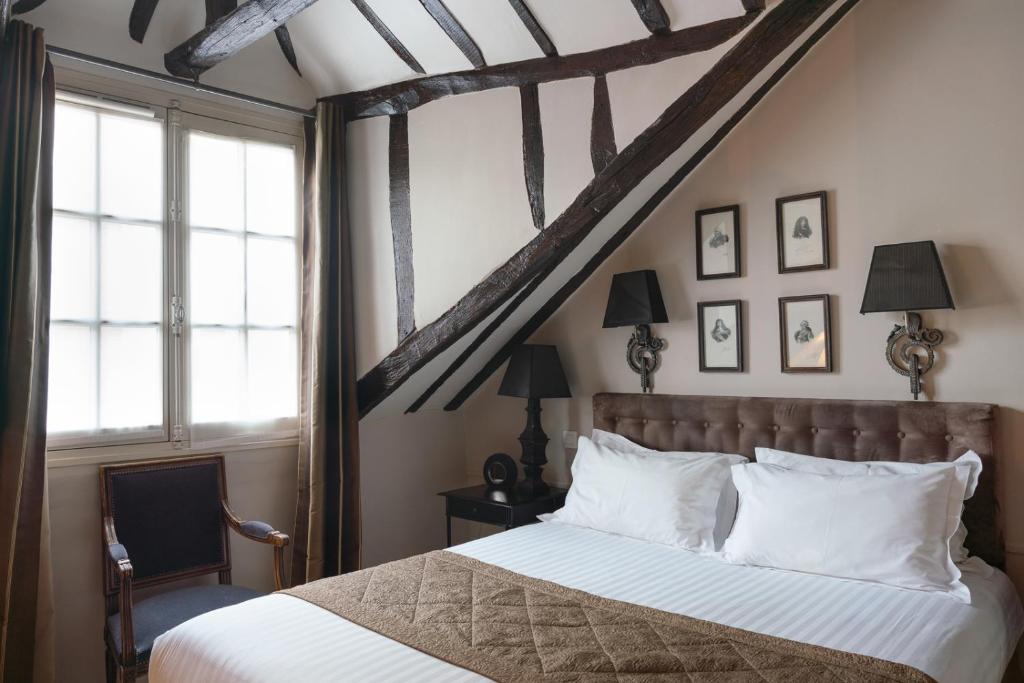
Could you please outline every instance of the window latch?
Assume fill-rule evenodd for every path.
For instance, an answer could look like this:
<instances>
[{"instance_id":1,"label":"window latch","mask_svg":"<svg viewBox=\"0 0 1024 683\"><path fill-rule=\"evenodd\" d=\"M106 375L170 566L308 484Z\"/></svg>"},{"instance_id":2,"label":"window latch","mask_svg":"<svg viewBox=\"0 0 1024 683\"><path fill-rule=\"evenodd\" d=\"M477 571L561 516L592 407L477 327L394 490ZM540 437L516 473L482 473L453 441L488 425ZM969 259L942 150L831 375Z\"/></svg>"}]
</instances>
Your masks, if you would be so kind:
<instances>
[{"instance_id":1,"label":"window latch","mask_svg":"<svg viewBox=\"0 0 1024 683\"><path fill-rule=\"evenodd\" d=\"M180 296L173 296L171 300L171 332L176 336L181 336L183 330L185 318L185 310Z\"/></svg>"}]
</instances>

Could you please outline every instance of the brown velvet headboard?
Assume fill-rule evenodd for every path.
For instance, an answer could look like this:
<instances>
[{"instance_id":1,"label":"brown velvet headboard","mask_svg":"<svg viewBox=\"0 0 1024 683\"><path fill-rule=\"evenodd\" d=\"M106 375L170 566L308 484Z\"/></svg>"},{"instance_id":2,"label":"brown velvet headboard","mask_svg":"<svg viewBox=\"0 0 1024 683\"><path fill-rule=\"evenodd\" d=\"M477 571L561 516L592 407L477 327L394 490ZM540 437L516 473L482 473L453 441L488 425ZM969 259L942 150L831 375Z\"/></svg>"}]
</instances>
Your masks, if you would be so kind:
<instances>
[{"instance_id":1,"label":"brown velvet headboard","mask_svg":"<svg viewBox=\"0 0 1024 683\"><path fill-rule=\"evenodd\" d=\"M770 447L797 453L851 461L894 460L909 462L952 461L968 450L974 450L983 460L983 470L975 495L966 503L963 520L968 530L967 545L971 552L994 566L1004 566L1004 550L996 492L997 463L994 450L995 406L990 404L686 396L605 393L593 396L594 427L624 436L653 449L737 453L753 459L755 446Z\"/></svg>"}]
</instances>

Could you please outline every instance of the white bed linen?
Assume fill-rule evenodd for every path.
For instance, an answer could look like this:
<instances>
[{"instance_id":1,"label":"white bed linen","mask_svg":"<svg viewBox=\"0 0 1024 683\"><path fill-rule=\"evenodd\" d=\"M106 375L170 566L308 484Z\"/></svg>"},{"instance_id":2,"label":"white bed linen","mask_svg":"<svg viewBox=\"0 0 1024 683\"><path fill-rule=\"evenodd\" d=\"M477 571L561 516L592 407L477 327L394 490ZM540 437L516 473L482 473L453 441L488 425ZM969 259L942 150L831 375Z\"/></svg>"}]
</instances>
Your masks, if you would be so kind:
<instances>
[{"instance_id":1,"label":"white bed linen","mask_svg":"<svg viewBox=\"0 0 1024 683\"><path fill-rule=\"evenodd\" d=\"M971 606L941 595L763 568L738 566L680 549L557 523L545 523L520 528L458 546L453 551L523 574L604 596L777 636L908 664L945 683L998 683L1024 626L1024 611L1009 578L995 570L987 576L965 571L964 579L972 593ZM156 639L149 675L150 683L326 681L479 681L483 678L364 629L302 600L282 595L272 595L199 616Z\"/></svg>"}]
</instances>

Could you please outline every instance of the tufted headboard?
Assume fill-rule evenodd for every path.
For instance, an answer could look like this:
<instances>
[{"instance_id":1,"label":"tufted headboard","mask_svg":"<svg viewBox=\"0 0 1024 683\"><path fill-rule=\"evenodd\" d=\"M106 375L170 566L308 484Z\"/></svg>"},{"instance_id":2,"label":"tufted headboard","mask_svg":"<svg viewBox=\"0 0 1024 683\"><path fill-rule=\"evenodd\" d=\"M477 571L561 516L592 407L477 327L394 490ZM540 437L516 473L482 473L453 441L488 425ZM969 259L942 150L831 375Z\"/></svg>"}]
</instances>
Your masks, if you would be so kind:
<instances>
[{"instance_id":1,"label":"tufted headboard","mask_svg":"<svg viewBox=\"0 0 1024 683\"><path fill-rule=\"evenodd\" d=\"M974 450L983 460L983 470L975 495L966 502L963 520L969 532L966 543L971 553L1000 568L1004 563L1004 550L996 491L997 462L994 450L995 406L990 404L689 396L602 393L593 396L594 427L619 434L645 446L660 450L708 451L741 454L753 460L755 446L770 447L792 452L850 461L895 460L921 463L954 460L968 450Z\"/></svg>"}]
</instances>

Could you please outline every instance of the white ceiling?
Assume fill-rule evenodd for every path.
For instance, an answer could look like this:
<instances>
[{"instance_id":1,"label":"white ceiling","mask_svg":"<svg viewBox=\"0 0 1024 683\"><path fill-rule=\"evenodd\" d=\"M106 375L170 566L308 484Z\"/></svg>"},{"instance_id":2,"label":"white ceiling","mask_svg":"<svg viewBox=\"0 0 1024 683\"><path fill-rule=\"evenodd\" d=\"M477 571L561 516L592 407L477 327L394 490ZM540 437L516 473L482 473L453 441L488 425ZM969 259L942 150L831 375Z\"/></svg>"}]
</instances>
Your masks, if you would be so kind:
<instances>
[{"instance_id":1,"label":"white ceiling","mask_svg":"<svg viewBox=\"0 0 1024 683\"><path fill-rule=\"evenodd\" d=\"M390 48L349 0L321 0L288 23L303 78L295 74L286 63L271 34L203 75L205 83L300 106L310 106L316 97L369 88L418 76ZM161 0L143 46L133 42L127 34L132 0L50 0L21 18L46 29L48 43L152 70L163 71L163 54L202 28L205 15L204 0ZM525 0L561 55L590 50L645 38L649 35L629 0ZM446 4L480 48L489 65L543 56L540 50L506 0L447 0ZM369 5L430 74L470 69L470 63L417 0L368 0ZM674 30L744 13L740 0L663 0Z\"/></svg>"}]
</instances>

